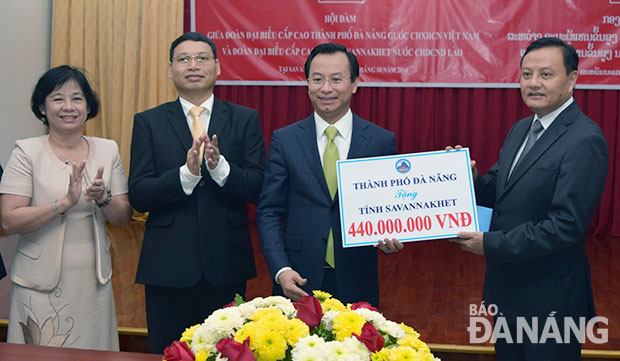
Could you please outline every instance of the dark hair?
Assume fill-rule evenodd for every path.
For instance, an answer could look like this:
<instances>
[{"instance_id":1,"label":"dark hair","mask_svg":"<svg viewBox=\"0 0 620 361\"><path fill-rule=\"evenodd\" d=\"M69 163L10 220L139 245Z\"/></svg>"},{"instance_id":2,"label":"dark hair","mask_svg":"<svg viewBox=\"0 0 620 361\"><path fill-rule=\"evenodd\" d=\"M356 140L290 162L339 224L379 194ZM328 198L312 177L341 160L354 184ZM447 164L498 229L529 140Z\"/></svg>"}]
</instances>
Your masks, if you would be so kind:
<instances>
[{"instance_id":1,"label":"dark hair","mask_svg":"<svg viewBox=\"0 0 620 361\"><path fill-rule=\"evenodd\" d=\"M169 61L172 62L174 51L177 46L181 43L188 40L193 41L201 41L207 43L211 47L213 54L214 59L217 59L217 54L216 47L212 40L211 40L203 34L199 32L186 32L180 36L172 42L170 48Z\"/></svg>"},{"instance_id":2,"label":"dark hair","mask_svg":"<svg viewBox=\"0 0 620 361\"><path fill-rule=\"evenodd\" d=\"M309 78L310 66L311 62L317 55L322 54L334 54L338 52L344 53L347 57L349 61L349 65L351 76L351 82L354 82L359 76L359 65L358 61L356 57L353 53L348 51L346 47L342 45L334 43L323 43L313 48L305 63L304 69L306 78Z\"/></svg>"},{"instance_id":3,"label":"dark hair","mask_svg":"<svg viewBox=\"0 0 620 361\"><path fill-rule=\"evenodd\" d=\"M84 74L80 69L72 67L68 65L61 65L46 71L39 79L33 91L31 98L31 109L37 118L41 120L45 125L49 124L45 115L41 113L41 107L44 106L46 98L51 92L58 89L68 82L72 80L76 81L84 95L88 108L87 120L97 116L99 110L100 104L96 94L91 88Z\"/></svg>"},{"instance_id":4,"label":"dark hair","mask_svg":"<svg viewBox=\"0 0 620 361\"><path fill-rule=\"evenodd\" d=\"M547 37L545 38L541 38L531 43L526 49L525 53L521 59L520 66L522 66L524 57L531 51L543 48L552 47L557 47L561 49L563 54L563 63L566 69L567 76L573 71L578 70L579 57L575 49L571 45L566 43L562 40L558 38L552 37Z\"/></svg>"}]
</instances>

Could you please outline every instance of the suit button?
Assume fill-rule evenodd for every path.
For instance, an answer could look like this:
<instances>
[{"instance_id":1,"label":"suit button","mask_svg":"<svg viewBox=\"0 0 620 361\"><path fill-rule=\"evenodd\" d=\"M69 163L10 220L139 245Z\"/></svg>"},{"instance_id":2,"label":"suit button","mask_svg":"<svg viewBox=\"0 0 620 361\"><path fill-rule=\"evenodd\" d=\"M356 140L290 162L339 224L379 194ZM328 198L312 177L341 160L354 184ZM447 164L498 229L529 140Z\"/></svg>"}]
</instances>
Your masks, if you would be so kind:
<instances>
[{"instance_id":1,"label":"suit button","mask_svg":"<svg viewBox=\"0 0 620 361\"><path fill-rule=\"evenodd\" d=\"M205 182L206 181L202 180L199 182L199 186L202 187L204 186Z\"/></svg>"},{"instance_id":2,"label":"suit button","mask_svg":"<svg viewBox=\"0 0 620 361\"><path fill-rule=\"evenodd\" d=\"M500 215L501 214L497 211L495 211L493 215L495 216L493 217L499 217Z\"/></svg>"},{"instance_id":3,"label":"suit button","mask_svg":"<svg viewBox=\"0 0 620 361\"><path fill-rule=\"evenodd\" d=\"M336 208L333 204L331 207L331 211L334 212L336 211Z\"/></svg>"},{"instance_id":4,"label":"suit button","mask_svg":"<svg viewBox=\"0 0 620 361\"><path fill-rule=\"evenodd\" d=\"M321 240L321 241L325 243L326 241L327 243L327 238L326 237L322 237Z\"/></svg>"}]
</instances>

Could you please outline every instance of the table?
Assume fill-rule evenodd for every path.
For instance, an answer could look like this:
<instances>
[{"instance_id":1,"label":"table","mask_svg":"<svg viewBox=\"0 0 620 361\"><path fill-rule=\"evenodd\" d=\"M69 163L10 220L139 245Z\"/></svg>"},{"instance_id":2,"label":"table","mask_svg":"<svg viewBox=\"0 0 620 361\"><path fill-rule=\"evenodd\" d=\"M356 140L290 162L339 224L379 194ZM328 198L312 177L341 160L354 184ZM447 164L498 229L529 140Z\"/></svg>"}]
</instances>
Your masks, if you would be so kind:
<instances>
[{"instance_id":1,"label":"table","mask_svg":"<svg viewBox=\"0 0 620 361\"><path fill-rule=\"evenodd\" d=\"M18 344L6 343L0 342L0 361L24 361L28 360L61 361L94 361L92 360L101 361L162 361L162 355L140 353L88 350L69 348L63 348Z\"/></svg>"}]
</instances>

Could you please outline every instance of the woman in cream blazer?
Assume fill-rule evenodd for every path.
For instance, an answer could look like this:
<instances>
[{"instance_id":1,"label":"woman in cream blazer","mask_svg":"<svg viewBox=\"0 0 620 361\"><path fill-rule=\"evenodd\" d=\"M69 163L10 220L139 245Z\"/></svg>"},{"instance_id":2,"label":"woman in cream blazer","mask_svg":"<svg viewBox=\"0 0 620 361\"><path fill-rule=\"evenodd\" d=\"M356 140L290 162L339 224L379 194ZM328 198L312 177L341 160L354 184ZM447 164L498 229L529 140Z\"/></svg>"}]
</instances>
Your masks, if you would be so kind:
<instances>
[{"instance_id":1,"label":"woman in cream blazer","mask_svg":"<svg viewBox=\"0 0 620 361\"><path fill-rule=\"evenodd\" d=\"M111 350L118 350L118 338L111 281L110 243L105 231L106 220L115 225L125 225L131 220L131 209L127 196L127 184L117 145L113 140L82 136L82 128L86 120L96 116L100 104L82 72L69 66L59 66L48 71L39 79L32 96L32 110L49 128L49 135L17 141L0 184L0 219L4 233L19 234L16 254L10 272L12 283L8 336L8 342L53 346Z\"/></svg>"}]
</instances>

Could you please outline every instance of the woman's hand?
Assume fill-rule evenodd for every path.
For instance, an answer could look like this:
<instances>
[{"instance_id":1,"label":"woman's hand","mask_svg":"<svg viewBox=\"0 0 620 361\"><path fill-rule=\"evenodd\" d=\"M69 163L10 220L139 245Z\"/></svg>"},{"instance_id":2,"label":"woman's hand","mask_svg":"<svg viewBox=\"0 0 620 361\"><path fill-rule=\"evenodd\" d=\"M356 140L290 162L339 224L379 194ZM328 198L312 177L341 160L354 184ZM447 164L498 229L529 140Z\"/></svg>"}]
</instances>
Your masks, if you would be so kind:
<instances>
[{"instance_id":1,"label":"woman's hand","mask_svg":"<svg viewBox=\"0 0 620 361\"><path fill-rule=\"evenodd\" d=\"M85 166L85 161L80 161L82 162L72 164L72 168L69 177L69 184L67 193L64 197L59 199L56 204L57 209L60 213L64 213L71 208L77 204L82 193L82 181L83 173Z\"/></svg>"},{"instance_id":2,"label":"woman's hand","mask_svg":"<svg viewBox=\"0 0 620 361\"><path fill-rule=\"evenodd\" d=\"M108 196L105 185L105 182L102 177L103 176L104 166L100 166L96 176L90 184L85 188L84 194L88 200L93 200L99 204L104 204L107 200Z\"/></svg>"}]
</instances>

